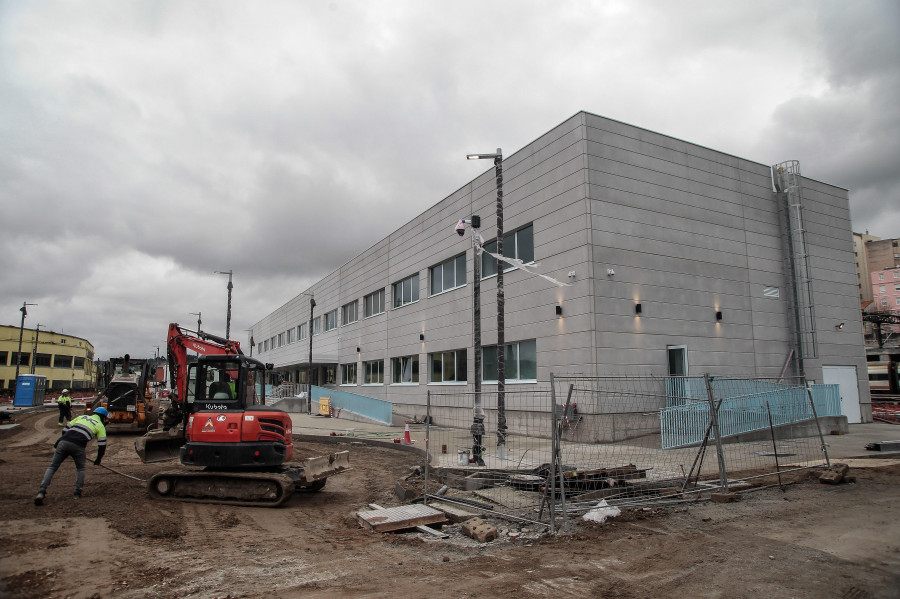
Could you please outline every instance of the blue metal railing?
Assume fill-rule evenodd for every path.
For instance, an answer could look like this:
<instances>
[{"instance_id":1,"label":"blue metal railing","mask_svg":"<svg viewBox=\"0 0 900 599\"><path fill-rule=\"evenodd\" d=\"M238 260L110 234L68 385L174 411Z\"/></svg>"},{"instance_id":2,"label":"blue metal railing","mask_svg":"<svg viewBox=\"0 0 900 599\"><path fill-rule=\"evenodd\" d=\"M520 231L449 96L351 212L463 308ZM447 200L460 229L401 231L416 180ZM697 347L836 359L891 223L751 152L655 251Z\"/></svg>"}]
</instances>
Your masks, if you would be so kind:
<instances>
[{"instance_id":1,"label":"blue metal railing","mask_svg":"<svg viewBox=\"0 0 900 599\"><path fill-rule=\"evenodd\" d=\"M317 414L319 401L324 397L330 398L330 404L336 410L345 410L385 424L392 424L392 406L391 402L337 390L313 386L312 391L313 411Z\"/></svg>"}]
</instances>

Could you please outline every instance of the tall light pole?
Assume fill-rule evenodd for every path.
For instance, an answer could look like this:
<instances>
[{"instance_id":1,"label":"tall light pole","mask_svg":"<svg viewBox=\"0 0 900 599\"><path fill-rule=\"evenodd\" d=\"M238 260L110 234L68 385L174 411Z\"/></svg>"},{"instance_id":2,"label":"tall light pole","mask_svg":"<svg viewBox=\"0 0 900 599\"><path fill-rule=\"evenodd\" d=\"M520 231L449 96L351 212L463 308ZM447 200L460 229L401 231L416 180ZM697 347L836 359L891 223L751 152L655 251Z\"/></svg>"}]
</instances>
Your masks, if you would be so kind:
<instances>
[{"instance_id":1,"label":"tall light pole","mask_svg":"<svg viewBox=\"0 0 900 599\"><path fill-rule=\"evenodd\" d=\"M251 358L253 356L254 342L253 329L245 329L245 332L249 332L250 333L249 342L250 348L250 352L249 354Z\"/></svg>"},{"instance_id":2,"label":"tall light pole","mask_svg":"<svg viewBox=\"0 0 900 599\"><path fill-rule=\"evenodd\" d=\"M307 413L311 415L311 400L312 378L312 372L313 356L312 352L313 344L313 312L316 305L315 299L311 295L310 300L310 313L308 329L309 329L309 349L308 360L307 383L308 392L307 393Z\"/></svg>"},{"instance_id":3,"label":"tall light pole","mask_svg":"<svg viewBox=\"0 0 900 599\"><path fill-rule=\"evenodd\" d=\"M202 312L197 312L199 313L190 313L190 315L195 315L198 317L197 322L197 332L199 336L202 322L201 318Z\"/></svg>"},{"instance_id":4,"label":"tall light pole","mask_svg":"<svg viewBox=\"0 0 900 599\"><path fill-rule=\"evenodd\" d=\"M232 270L227 271L215 271L214 274L228 274L229 280L227 287L228 297L227 309L226 332L226 340L230 339L231 306L232 291L233 287L232 280Z\"/></svg>"},{"instance_id":5,"label":"tall light pole","mask_svg":"<svg viewBox=\"0 0 900 599\"><path fill-rule=\"evenodd\" d=\"M507 428L505 409L505 345L504 322L505 297L503 279L504 266L501 260L497 260L497 337L498 395L497 406L498 412L497 437L498 459L505 459L506 449ZM491 154L467 154L467 159L494 159L497 194L496 206L497 232L497 255L503 257L503 195L502 152L501 148L497 148L496 152Z\"/></svg>"},{"instance_id":6,"label":"tall light pole","mask_svg":"<svg viewBox=\"0 0 900 599\"><path fill-rule=\"evenodd\" d=\"M27 314L27 310L26 306L31 305L38 305L35 303L30 303L24 302L20 310L22 313L20 327L20 332L17 356L16 361L16 386L18 379L20 370L22 346L24 326L24 321Z\"/></svg>"},{"instance_id":7,"label":"tall light pole","mask_svg":"<svg viewBox=\"0 0 900 599\"><path fill-rule=\"evenodd\" d=\"M36 326L35 333L32 355L30 373L35 375L35 365L38 346L39 340L39 330L41 325L39 322Z\"/></svg>"}]
</instances>

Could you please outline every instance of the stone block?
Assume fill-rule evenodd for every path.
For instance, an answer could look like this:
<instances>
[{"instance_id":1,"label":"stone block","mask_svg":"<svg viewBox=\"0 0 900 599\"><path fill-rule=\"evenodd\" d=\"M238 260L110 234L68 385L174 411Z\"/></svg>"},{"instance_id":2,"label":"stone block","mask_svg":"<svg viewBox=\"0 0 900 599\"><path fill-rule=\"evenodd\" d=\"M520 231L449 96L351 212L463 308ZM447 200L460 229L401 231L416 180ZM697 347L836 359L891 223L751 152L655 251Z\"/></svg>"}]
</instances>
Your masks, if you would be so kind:
<instances>
[{"instance_id":1,"label":"stone block","mask_svg":"<svg viewBox=\"0 0 900 599\"><path fill-rule=\"evenodd\" d=\"M739 496L735 493L710 493L710 500L714 502L721 503L728 503L736 501Z\"/></svg>"},{"instance_id":2,"label":"stone block","mask_svg":"<svg viewBox=\"0 0 900 599\"><path fill-rule=\"evenodd\" d=\"M480 518L476 517L463 522L461 528L463 533L473 539L482 543L491 541L498 537L498 531L496 527L486 522Z\"/></svg>"},{"instance_id":3,"label":"stone block","mask_svg":"<svg viewBox=\"0 0 900 599\"><path fill-rule=\"evenodd\" d=\"M832 466L821 473L819 477L819 482L825 484L839 484L843 481L845 476L849 471L849 466L845 464L832 464Z\"/></svg>"}]
</instances>

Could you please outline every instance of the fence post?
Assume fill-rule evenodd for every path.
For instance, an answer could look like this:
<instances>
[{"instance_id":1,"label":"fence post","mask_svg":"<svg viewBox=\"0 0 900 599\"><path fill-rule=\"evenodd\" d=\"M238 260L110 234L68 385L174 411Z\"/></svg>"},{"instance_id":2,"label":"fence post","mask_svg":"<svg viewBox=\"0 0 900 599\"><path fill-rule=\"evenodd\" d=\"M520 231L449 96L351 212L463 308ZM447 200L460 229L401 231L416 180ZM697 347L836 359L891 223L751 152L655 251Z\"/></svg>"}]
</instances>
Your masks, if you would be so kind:
<instances>
[{"instance_id":1,"label":"fence post","mask_svg":"<svg viewBox=\"0 0 900 599\"><path fill-rule=\"evenodd\" d=\"M711 378L707 372L704 376L706 385L708 400L710 407L710 416L715 439L718 463L719 469L720 483L724 492L728 493L727 469L725 464L721 437L718 422L717 410L711 385Z\"/></svg>"},{"instance_id":2,"label":"fence post","mask_svg":"<svg viewBox=\"0 0 900 599\"><path fill-rule=\"evenodd\" d=\"M426 400L426 419L425 454L424 492L423 490L423 504L427 505L428 500L429 478L430 460L429 447L431 412L431 393L428 389Z\"/></svg>"},{"instance_id":3,"label":"fence post","mask_svg":"<svg viewBox=\"0 0 900 599\"><path fill-rule=\"evenodd\" d=\"M549 506L550 524L551 532L556 533L555 510L555 479L558 450L558 441L556 415L556 404L555 381L553 373L550 374L551 394L551 403L550 407L551 413L551 449L550 472L548 479L548 484L550 496Z\"/></svg>"},{"instance_id":4,"label":"fence post","mask_svg":"<svg viewBox=\"0 0 900 599\"><path fill-rule=\"evenodd\" d=\"M830 469L831 465L827 450L827 446L824 439L818 418L816 409L808 381L804 380L804 385L810 404L819 435L821 445L821 449L825 456L826 464Z\"/></svg>"}]
</instances>

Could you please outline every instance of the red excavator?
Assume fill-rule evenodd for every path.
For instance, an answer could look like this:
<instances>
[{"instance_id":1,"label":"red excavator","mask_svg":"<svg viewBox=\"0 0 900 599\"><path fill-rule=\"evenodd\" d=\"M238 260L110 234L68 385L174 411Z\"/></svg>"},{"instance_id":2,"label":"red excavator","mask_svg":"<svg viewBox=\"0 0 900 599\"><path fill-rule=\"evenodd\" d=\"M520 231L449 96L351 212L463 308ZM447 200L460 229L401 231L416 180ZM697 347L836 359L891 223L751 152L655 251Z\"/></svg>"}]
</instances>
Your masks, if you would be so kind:
<instances>
[{"instance_id":1,"label":"red excavator","mask_svg":"<svg viewBox=\"0 0 900 599\"><path fill-rule=\"evenodd\" d=\"M198 331L189 331L174 323L169 325L167 349L173 390L172 403L164 414L162 430L152 432L136 440L135 447L143 462L153 462L179 457L183 465L204 468L161 472L149 479L148 488L152 498L237 505L280 505L297 489L318 490L324 487L327 477L348 469L349 451L302 460L299 465L286 466L293 456L292 423L290 416L281 409L265 406L265 373L272 367L241 353L240 343ZM189 359L188 350L200 353L194 362Z\"/></svg>"}]
</instances>

